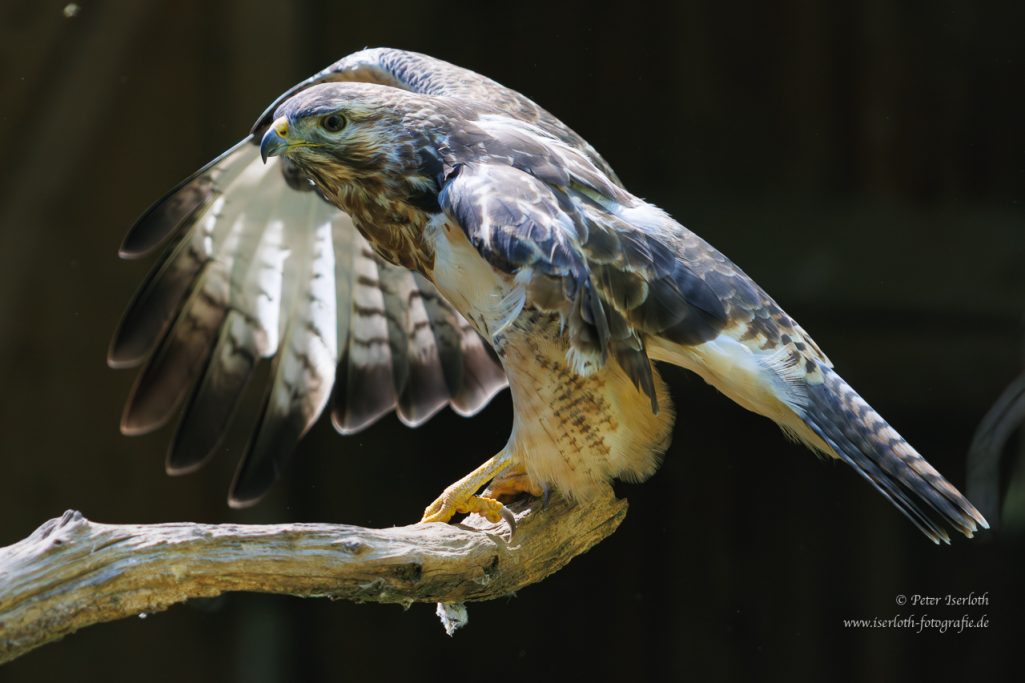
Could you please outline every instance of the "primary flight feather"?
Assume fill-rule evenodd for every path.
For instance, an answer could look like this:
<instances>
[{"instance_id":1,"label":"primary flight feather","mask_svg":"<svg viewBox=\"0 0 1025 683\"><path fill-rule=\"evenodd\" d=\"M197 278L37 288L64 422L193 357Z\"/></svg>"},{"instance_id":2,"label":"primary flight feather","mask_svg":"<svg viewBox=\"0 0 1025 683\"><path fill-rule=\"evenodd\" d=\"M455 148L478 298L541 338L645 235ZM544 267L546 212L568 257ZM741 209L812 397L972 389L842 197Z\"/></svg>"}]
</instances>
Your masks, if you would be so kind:
<instances>
[{"instance_id":1,"label":"primary flight feather","mask_svg":"<svg viewBox=\"0 0 1025 683\"><path fill-rule=\"evenodd\" d=\"M514 408L513 431L505 448L429 505L423 521L446 521L458 512L478 512L496 520L505 511L495 496L551 488L583 501L616 479L641 480L651 475L668 446L674 410L654 360L691 369L738 404L771 419L811 448L850 464L935 542L949 541L948 527L969 536L986 520L840 377L810 336L732 262L661 210L631 194L591 146L534 102L475 73L426 56L397 50L373 49L352 54L282 95L258 121L251 135L177 188L142 217L123 243L122 255L139 256L174 236L163 260L131 305L111 348L112 365L145 364L125 411L123 429L131 434L157 428L187 404L167 463L171 472L192 470L214 450L260 358L274 359L262 417L229 497L234 504L252 502L275 480L293 446L334 396L333 419L342 432L358 431L392 409L414 427L446 404L467 415L478 411L508 380ZM491 481L493 497L475 495Z\"/></svg>"}]
</instances>

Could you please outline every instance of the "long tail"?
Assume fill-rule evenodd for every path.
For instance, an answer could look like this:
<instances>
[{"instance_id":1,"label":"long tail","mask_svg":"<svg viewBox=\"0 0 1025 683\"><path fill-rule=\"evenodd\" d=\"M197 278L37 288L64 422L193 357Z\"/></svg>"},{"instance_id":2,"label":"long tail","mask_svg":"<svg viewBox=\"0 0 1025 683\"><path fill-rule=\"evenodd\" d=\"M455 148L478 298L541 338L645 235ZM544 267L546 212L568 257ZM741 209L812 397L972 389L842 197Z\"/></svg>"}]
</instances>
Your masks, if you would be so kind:
<instances>
[{"instance_id":1,"label":"long tail","mask_svg":"<svg viewBox=\"0 0 1025 683\"><path fill-rule=\"evenodd\" d=\"M817 363L823 379L821 383L807 384L801 402L792 408L804 422L829 448L836 456L850 465L872 484L924 533L936 543L950 543L945 523L970 538L978 528L989 529L988 524L982 514L837 374L823 363Z\"/></svg>"}]
</instances>

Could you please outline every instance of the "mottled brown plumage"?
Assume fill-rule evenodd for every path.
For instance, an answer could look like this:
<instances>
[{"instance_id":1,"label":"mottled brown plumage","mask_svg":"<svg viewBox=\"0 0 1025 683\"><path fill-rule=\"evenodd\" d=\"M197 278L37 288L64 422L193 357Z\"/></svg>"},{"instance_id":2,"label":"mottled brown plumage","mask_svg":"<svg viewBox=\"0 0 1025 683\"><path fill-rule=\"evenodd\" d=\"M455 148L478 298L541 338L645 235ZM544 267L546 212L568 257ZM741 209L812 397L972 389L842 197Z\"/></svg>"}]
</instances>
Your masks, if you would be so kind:
<instances>
[{"instance_id":1,"label":"mottled brown plumage","mask_svg":"<svg viewBox=\"0 0 1025 683\"><path fill-rule=\"evenodd\" d=\"M481 76L422 55L381 48L353 54L286 93L261 117L253 131L263 156L281 156L288 186L300 192L310 187L348 216L379 260L417 272L426 281L494 348L509 379L515 411L513 432L504 451L448 491L425 512L425 521L443 521L459 510L495 515L497 503L473 496L478 487L503 470L529 479L529 490L550 485L582 501L617 477L639 481L651 475L667 445L674 413L653 361L671 362L694 371L745 408L767 416L813 448L850 463L934 541L949 541L944 523L969 536L986 521L839 377L809 335L732 262L662 211L628 192L593 148L533 102ZM417 327L387 317L379 326L393 340L414 339ZM205 187L196 180L173 201L188 209ZM397 273L385 278L364 274L362 282L411 282ZM440 373L426 372L415 386L437 384ZM403 285L394 285L380 301L400 300ZM167 211L157 208L151 223L164 230ZM361 386L370 397L381 391L382 379ZM139 229L138 243L153 243L149 229ZM401 362L391 376L406 375Z\"/></svg>"}]
</instances>

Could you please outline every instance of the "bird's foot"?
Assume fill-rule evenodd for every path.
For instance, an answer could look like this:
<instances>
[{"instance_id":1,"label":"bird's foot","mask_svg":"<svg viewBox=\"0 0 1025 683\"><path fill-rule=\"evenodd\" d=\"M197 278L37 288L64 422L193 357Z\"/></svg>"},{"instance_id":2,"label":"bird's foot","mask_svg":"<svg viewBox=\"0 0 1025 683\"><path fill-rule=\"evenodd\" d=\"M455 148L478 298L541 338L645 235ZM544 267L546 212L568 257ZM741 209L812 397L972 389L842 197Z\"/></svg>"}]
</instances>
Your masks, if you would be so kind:
<instances>
[{"instance_id":1,"label":"bird's foot","mask_svg":"<svg viewBox=\"0 0 1025 683\"><path fill-rule=\"evenodd\" d=\"M464 514L477 513L492 522L506 521L512 531L515 531L515 516L500 502L492 497L476 495L478 490L510 466L510 457L503 451L460 480L451 485L434 501L425 510L421 523L437 522L446 523L456 514Z\"/></svg>"},{"instance_id":2,"label":"bird's foot","mask_svg":"<svg viewBox=\"0 0 1025 683\"><path fill-rule=\"evenodd\" d=\"M508 503L524 493L536 498L547 497L547 488L533 482L522 465L513 465L503 471L493 479L486 492L489 497Z\"/></svg>"},{"instance_id":3,"label":"bird's foot","mask_svg":"<svg viewBox=\"0 0 1025 683\"><path fill-rule=\"evenodd\" d=\"M444 523L450 521L455 514L466 514L477 513L484 517L491 522L496 523L504 519L514 532L516 524L514 514L499 501L489 497L472 495L461 499L453 495L447 490L427 508L420 522L422 523L439 522Z\"/></svg>"}]
</instances>

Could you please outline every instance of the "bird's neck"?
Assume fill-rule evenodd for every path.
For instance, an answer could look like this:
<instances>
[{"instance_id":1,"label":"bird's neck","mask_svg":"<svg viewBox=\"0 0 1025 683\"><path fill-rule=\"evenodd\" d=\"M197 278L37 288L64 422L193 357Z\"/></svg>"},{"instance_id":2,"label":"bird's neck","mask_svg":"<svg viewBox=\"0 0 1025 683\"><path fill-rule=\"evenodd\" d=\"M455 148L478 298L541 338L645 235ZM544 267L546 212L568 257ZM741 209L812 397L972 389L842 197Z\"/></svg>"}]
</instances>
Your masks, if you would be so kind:
<instances>
[{"instance_id":1,"label":"bird's neck","mask_svg":"<svg viewBox=\"0 0 1025 683\"><path fill-rule=\"evenodd\" d=\"M356 227L379 255L390 263L423 273L433 262L434 257L432 248L424 239L424 230L429 220L429 215L422 203L422 195L405 188L397 193L394 188L385 189L374 185L368 180L358 179L339 187L335 196L335 203L351 216Z\"/></svg>"}]
</instances>

